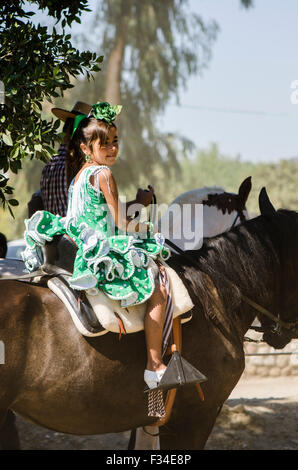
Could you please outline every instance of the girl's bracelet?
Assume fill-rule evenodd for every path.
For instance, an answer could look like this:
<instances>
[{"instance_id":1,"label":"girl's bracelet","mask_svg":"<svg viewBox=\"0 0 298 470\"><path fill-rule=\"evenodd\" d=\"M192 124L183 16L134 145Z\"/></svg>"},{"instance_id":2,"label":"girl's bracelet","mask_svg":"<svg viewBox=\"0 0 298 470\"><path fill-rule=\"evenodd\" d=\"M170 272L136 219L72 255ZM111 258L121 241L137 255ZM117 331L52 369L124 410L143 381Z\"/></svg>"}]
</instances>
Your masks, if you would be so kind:
<instances>
[{"instance_id":1,"label":"girl's bracelet","mask_svg":"<svg viewBox=\"0 0 298 470\"><path fill-rule=\"evenodd\" d=\"M141 233L145 234L146 233L147 237L151 238L153 237L155 232L154 225L153 223L148 221L149 222L142 222L137 224L135 228L135 232L137 233ZM144 227L145 228L146 226L146 232L141 231L140 231L140 225Z\"/></svg>"},{"instance_id":2,"label":"girl's bracelet","mask_svg":"<svg viewBox=\"0 0 298 470\"><path fill-rule=\"evenodd\" d=\"M148 224L147 235L149 235L150 238L152 238L155 232L154 228L154 224L151 222L150 221L146 222L147 226Z\"/></svg>"}]
</instances>

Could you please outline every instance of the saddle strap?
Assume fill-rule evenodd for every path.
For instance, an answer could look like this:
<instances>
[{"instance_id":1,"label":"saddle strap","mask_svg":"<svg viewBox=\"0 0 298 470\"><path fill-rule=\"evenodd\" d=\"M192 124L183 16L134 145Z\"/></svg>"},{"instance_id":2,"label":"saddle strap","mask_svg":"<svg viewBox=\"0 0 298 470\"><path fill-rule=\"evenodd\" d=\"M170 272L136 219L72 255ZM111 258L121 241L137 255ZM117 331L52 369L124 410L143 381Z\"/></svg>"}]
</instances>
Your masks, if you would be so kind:
<instances>
[{"instance_id":1,"label":"saddle strap","mask_svg":"<svg viewBox=\"0 0 298 470\"><path fill-rule=\"evenodd\" d=\"M11 280L26 280L31 279L35 277L43 276L47 275L40 269L37 270L32 272L24 275L7 275L3 277L0 278L0 281Z\"/></svg>"},{"instance_id":2,"label":"saddle strap","mask_svg":"<svg viewBox=\"0 0 298 470\"><path fill-rule=\"evenodd\" d=\"M165 403L165 415L163 418L159 418L153 425L158 427L162 426L166 424L170 418L172 410L176 395L177 389L170 389L167 393ZM181 353L182 345L181 321L180 317L173 318L173 325L172 329L173 335L173 342L176 346L179 353Z\"/></svg>"},{"instance_id":3,"label":"saddle strap","mask_svg":"<svg viewBox=\"0 0 298 470\"><path fill-rule=\"evenodd\" d=\"M158 427L162 426L166 424L170 418L172 410L176 396L177 388L168 390L165 402L165 416L157 420L153 425ZM172 351L177 350L181 355L182 347L182 336L181 321L180 317L176 317L173 321L173 338ZM204 395L201 387L199 383L196 383L195 385L201 401L204 401Z\"/></svg>"},{"instance_id":4,"label":"saddle strap","mask_svg":"<svg viewBox=\"0 0 298 470\"><path fill-rule=\"evenodd\" d=\"M172 330L173 324L173 305L171 292L170 285L168 277L166 270L162 271L159 268L159 279L160 283L165 283L167 295L166 305L164 317L165 319L163 328L162 341L162 358L166 352L168 347L171 343Z\"/></svg>"}]
</instances>

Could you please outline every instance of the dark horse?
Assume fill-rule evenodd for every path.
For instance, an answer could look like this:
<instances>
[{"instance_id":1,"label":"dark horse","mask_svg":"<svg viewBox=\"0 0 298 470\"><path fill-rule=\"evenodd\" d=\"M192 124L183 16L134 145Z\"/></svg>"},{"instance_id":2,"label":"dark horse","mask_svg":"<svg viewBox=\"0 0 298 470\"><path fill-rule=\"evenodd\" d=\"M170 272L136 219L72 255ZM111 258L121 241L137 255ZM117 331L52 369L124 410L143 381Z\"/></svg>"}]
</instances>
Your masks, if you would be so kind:
<instances>
[{"instance_id":1,"label":"dark horse","mask_svg":"<svg viewBox=\"0 0 298 470\"><path fill-rule=\"evenodd\" d=\"M276 212L271 204L265 191L262 191L260 201L261 215L242 224L223 234L206 241L201 250L186 252L199 263L200 269L192 264L186 256L176 254L167 263L177 271L188 288L194 303L193 319L183 327L183 356L209 378L202 386L206 401L200 401L195 387L179 388L170 421L161 431L161 449L202 449L211 433L219 409L227 399L240 378L244 368L243 338L256 316L256 311L242 299L243 293L287 323L297 320L298 290L298 215L295 211L280 210ZM0 427L4 425L8 410L12 410L31 422L59 432L83 435L119 432L151 424L155 421L147 416L147 402L144 393L143 372L146 360L144 332L126 335L120 342L114 333L95 338L88 338L80 335L64 307L52 292L45 288L21 282L2 280L0 284L0 339L5 343L5 364L0 365ZM265 330L264 339L275 347L282 348L297 335L297 329L275 328L274 320L259 315ZM2 432L2 447L9 447L9 443Z\"/></svg>"}]
</instances>

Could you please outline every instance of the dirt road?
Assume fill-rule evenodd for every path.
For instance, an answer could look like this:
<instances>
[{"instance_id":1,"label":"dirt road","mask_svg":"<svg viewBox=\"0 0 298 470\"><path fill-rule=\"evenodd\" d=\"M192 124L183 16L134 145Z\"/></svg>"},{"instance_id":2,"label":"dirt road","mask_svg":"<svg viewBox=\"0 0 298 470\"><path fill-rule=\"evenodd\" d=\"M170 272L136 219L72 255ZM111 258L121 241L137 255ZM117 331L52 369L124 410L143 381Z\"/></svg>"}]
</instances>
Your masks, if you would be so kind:
<instances>
[{"instance_id":1,"label":"dirt road","mask_svg":"<svg viewBox=\"0 0 298 470\"><path fill-rule=\"evenodd\" d=\"M241 380L225 404L205 448L211 450L239 450L243 449L258 450L262 449L279 450L298 450L298 377L281 377L272 379L262 378ZM46 430L26 422L18 417L17 422L21 440L22 449L66 449L123 450L127 448L129 437L129 432L124 433L93 436L77 436L67 435Z\"/></svg>"},{"instance_id":2,"label":"dirt road","mask_svg":"<svg viewBox=\"0 0 298 470\"><path fill-rule=\"evenodd\" d=\"M298 377L280 377L278 378L262 378L241 380L235 388L224 406L206 445L206 449L237 450L245 449L256 450L298 450Z\"/></svg>"}]
</instances>

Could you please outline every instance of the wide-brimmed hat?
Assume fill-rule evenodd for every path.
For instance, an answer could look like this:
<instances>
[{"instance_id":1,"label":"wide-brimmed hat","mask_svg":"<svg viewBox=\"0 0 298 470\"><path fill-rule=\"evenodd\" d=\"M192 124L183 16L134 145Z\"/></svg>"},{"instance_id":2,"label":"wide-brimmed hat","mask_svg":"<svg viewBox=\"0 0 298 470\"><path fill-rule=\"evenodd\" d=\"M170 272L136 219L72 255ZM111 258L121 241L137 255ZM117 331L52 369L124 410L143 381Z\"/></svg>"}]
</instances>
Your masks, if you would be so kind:
<instances>
[{"instance_id":1,"label":"wide-brimmed hat","mask_svg":"<svg viewBox=\"0 0 298 470\"><path fill-rule=\"evenodd\" d=\"M52 108L52 112L56 117L65 122L67 118L74 118L78 115L80 114L84 114L88 115L91 109L91 105L78 101L80 102L76 102L72 110L70 111L65 110L60 108Z\"/></svg>"}]
</instances>

